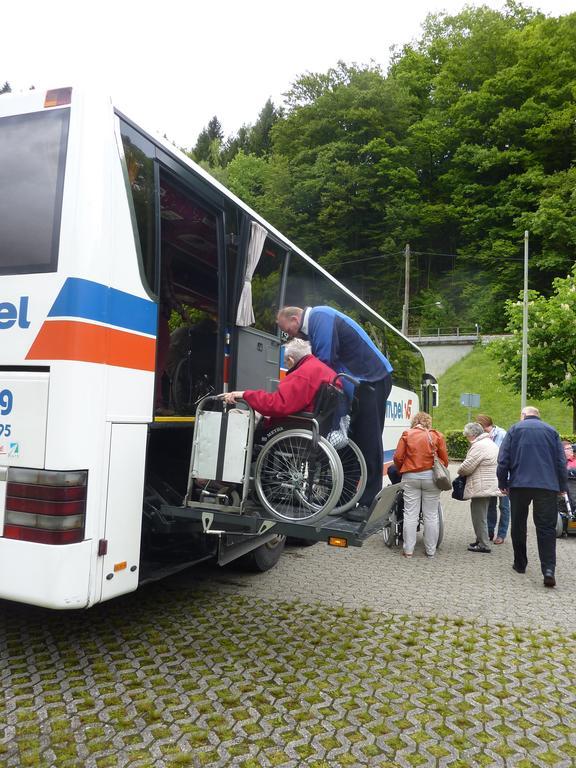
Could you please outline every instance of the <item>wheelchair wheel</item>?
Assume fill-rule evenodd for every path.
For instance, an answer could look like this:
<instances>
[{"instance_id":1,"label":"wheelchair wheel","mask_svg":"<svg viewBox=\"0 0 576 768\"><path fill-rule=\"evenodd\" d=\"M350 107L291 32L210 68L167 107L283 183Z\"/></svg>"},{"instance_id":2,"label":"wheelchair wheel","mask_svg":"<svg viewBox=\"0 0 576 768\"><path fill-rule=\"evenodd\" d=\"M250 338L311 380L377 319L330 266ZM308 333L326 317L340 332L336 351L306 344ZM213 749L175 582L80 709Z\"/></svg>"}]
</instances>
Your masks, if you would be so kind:
<instances>
[{"instance_id":1,"label":"wheelchair wheel","mask_svg":"<svg viewBox=\"0 0 576 768\"><path fill-rule=\"evenodd\" d=\"M399 544L400 538L399 527L403 524L399 521L400 511L399 507L401 494L399 494L394 501L389 513L388 519L382 531L385 545L390 548Z\"/></svg>"},{"instance_id":2,"label":"wheelchair wheel","mask_svg":"<svg viewBox=\"0 0 576 768\"><path fill-rule=\"evenodd\" d=\"M358 446L353 441L349 440L347 445L337 451L339 457L342 465L343 477L343 488L335 507L331 510L330 515L337 515L345 512L355 506L365 489L367 478L367 469L365 459Z\"/></svg>"},{"instance_id":3,"label":"wheelchair wheel","mask_svg":"<svg viewBox=\"0 0 576 768\"><path fill-rule=\"evenodd\" d=\"M171 389L173 408L178 415L194 415L198 401L202 398L214 392L214 388L210 383L206 374L199 375L194 372L190 355L186 355L179 361L174 373Z\"/></svg>"},{"instance_id":4,"label":"wheelchair wheel","mask_svg":"<svg viewBox=\"0 0 576 768\"><path fill-rule=\"evenodd\" d=\"M443 509L441 504L439 501L438 508L438 531L437 548L439 548L443 539L444 533L444 528Z\"/></svg>"},{"instance_id":5,"label":"wheelchair wheel","mask_svg":"<svg viewBox=\"0 0 576 768\"><path fill-rule=\"evenodd\" d=\"M564 531L564 520L561 514L559 512L557 516L556 529L556 538L560 538L563 537Z\"/></svg>"},{"instance_id":6,"label":"wheelchair wheel","mask_svg":"<svg viewBox=\"0 0 576 768\"><path fill-rule=\"evenodd\" d=\"M274 436L265 444L257 459L254 478L257 496L264 508L275 518L282 521L295 522L318 520L327 515L341 496L343 480L341 464L335 449L322 437L314 449L311 431L304 429L288 429Z\"/></svg>"}]
</instances>

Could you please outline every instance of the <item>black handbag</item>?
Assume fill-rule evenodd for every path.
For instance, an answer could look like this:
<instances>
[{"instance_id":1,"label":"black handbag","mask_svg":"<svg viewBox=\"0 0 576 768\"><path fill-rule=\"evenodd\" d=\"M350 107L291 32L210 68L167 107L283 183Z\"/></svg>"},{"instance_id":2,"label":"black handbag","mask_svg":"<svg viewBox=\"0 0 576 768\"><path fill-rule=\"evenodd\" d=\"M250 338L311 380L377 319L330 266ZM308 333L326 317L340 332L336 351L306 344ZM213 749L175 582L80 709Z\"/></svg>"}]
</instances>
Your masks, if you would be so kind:
<instances>
[{"instance_id":1,"label":"black handbag","mask_svg":"<svg viewBox=\"0 0 576 768\"><path fill-rule=\"evenodd\" d=\"M452 498L459 500L464 500L464 491L466 483L466 476L458 475L452 482Z\"/></svg>"}]
</instances>

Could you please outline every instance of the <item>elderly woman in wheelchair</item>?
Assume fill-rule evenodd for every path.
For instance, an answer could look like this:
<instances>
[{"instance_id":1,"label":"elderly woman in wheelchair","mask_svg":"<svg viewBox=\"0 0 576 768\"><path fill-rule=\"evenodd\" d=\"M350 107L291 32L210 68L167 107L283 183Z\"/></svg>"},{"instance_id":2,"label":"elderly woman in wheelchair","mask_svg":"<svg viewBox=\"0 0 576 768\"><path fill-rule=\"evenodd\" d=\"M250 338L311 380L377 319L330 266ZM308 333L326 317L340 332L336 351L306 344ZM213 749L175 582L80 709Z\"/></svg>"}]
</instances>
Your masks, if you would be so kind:
<instances>
[{"instance_id":1,"label":"elderly woman in wheelchair","mask_svg":"<svg viewBox=\"0 0 576 768\"><path fill-rule=\"evenodd\" d=\"M316 521L329 514L341 514L355 505L366 484L366 464L358 447L346 437L349 404L339 380L345 376L339 375L312 354L309 343L298 339L294 339L284 346L285 362L289 370L274 394L259 390L234 391L223 395L224 401L231 406L241 399L266 418L260 428L255 452L254 487L259 501L270 516L283 521Z\"/></svg>"}]
</instances>

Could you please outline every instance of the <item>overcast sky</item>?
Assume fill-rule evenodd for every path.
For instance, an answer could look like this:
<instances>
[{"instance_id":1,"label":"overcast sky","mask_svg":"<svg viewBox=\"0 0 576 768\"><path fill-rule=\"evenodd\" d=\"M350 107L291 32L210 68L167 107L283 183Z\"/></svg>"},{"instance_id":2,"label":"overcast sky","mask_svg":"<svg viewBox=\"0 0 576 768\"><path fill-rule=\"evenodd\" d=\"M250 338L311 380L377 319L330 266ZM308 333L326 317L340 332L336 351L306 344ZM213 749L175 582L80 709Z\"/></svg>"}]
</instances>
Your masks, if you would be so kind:
<instances>
[{"instance_id":1,"label":"overcast sky","mask_svg":"<svg viewBox=\"0 0 576 768\"><path fill-rule=\"evenodd\" d=\"M306 71L324 72L339 61L367 63L372 59L386 67L390 48L419 38L421 24L429 12L457 12L466 4L461 0L291 0L281 3L274 0L220 0L200 3L193 0L102 0L88 4L80 0L15 0L1 10L0 84L8 80L13 90L96 82L111 94L120 108L149 131L164 134L178 145L190 147L211 117L216 113L226 135L234 134L243 123L253 123L269 96L278 105L293 81ZM554 17L576 11L576 0L536 0L524 3ZM484 4L501 9L503 0L486 0ZM469 5L482 5L476 0Z\"/></svg>"}]
</instances>

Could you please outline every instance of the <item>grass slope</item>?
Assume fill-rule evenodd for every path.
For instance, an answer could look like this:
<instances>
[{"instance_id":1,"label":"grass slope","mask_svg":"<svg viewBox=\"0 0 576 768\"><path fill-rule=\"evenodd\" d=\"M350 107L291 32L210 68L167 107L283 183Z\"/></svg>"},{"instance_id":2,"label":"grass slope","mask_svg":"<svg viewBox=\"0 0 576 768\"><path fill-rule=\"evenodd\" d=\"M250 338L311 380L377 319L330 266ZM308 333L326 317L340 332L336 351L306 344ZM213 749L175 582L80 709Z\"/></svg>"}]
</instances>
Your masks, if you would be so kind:
<instances>
[{"instance_id":1,"label":"grass slope","mask_svg":"<svg viewBox=\"0 0 576 768\"><path fill-rule=\"evenodd\" d=\"M478 413L489 414L497 425L507 428L519 419L520 409L520 394L508 387L499 379L497 363L488 354L485 347L479 345L471 353L448 369L439 379L440 405L433 411L434 427L442 431L461 429L468 420L468 408L460 405L460 396L464 393L475 393L480 395L480 408L471 410L472 421ZM572 416L570 407L555 397L549 400L528 400L528 404L539 408L543 420L551 424L562 434L572 434Z\"/></svg>"}]
</instances>

